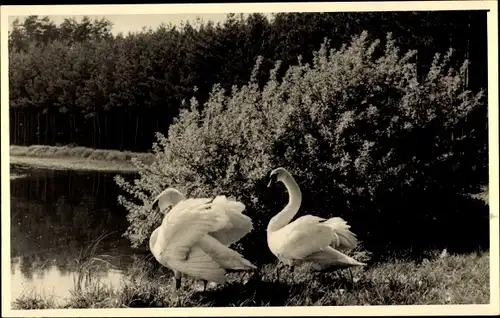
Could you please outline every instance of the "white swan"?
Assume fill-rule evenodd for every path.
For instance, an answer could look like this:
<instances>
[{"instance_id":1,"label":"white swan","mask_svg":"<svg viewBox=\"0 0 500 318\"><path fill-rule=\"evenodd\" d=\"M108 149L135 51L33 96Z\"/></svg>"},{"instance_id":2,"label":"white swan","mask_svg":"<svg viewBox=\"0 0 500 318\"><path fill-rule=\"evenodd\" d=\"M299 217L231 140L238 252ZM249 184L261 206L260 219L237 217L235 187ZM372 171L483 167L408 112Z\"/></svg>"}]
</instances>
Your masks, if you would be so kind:
<instances>
[{"instance_id":1,"label":"white swan","mask_svg":"<svg viewBox=\"0 0 500 318\"><path fill-rule=\"evenodd\" d=\"M303 216L290 223L298 211L302 200L300 188L288 171L280 167L271 172L268 187L274 182L281 181L288 190L289 201L285 208L271 219L267 228L267 240L270 251L283 263L291 267L293 272L294 266L309 263L313 270L321 271L336 268L347 268L353 266L363 266L364 264L339 251L355 248L357 244L357 240L354 234L349 230L350 226L341 218L337 217L326 219L310 215ZM277 266L277 275L279 279Z\"/></svg>"},{"instance_id":2,"label":"white swan","mask_svg":"<svg viewBox=\"0 0 500 318\"><path fill-rule=\"evenodd\" d=\"M228 199L224 196L217 196L213 200L208 198L186 199L184 195L174 188L168 188L158 195L153 202L153 209L157 203L160 210L162 211L172 204L172 209L164 218L161 226L155 229L150 237L149 244L150 249L156 259L163 265L173 270L176 283L176 289L180 289L182 272L204 280L204 291L208 281L225 282L225 275L219 273L225 273L224 269L243 270L257 268L228 246L238 241L253 229L252 219L242 213L245 207L242 203ZM184 226L174 224L170 225L171 222L179 223L181 213L188 213L186 221L193 222L190 218L198 215L200 207L204 213L218 220L217 226L203 229L209 231L202 235L200 241L195 244L216 263L220 265L222 270L214 270L210 275L208 271L196 272L186 264L180 267L175 265L169 266L167 261L168 253L165 254L165 244L158 241L166 238L165 232L175 230L176 226ZM196 260L192 260L193 256L191 253L188 260L192 259L190 264L195 264Z\"/></svg>"}]
</instances>

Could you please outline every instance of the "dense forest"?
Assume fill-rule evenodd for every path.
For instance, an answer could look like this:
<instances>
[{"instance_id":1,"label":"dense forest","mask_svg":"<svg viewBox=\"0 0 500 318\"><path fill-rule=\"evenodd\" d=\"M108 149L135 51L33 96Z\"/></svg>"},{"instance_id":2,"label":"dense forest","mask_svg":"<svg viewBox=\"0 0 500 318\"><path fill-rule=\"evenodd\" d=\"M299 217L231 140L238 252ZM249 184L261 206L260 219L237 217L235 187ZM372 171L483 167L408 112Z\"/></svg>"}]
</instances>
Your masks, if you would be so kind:
<instances>
[{"instance_id":1,"label":"dense forest","mask_svg":"<svg viewBox=\"0 0 500 318\"><path fill-rule=\"evenodd\" d=\"M328 37L332 47L337 48L364 30L369 30L369 38L385 38L386 32L391 32L401 50L417 49L418 70L428 69L436 52L445 52L452 46L454 50L453 63L461 63L465 58L471 62L465 78L468 89L486 88L486 11L467 11L445 12L428 12L360 13L279 13L268 19L259 13L245 17L232 13L224 23L216 24L209 22L197 26L187 23L181 26L164 25L156 29L136 33L112 35L112 22L105 20L77 19L69 18L58 26L48 17L29 16L24 21L14 20L9 36L10 140L15 145L43 144L48 145L70 144L97 148L140 151L150 151L157 130L165 135L180 109L188 107L190 98L195 97L202 105L207 100L213 85L219 83L223 88L230 89L233 85L240 86L247 82L258 55L263 56L259 78L261 85L265 83L276 60L281 60L283 70L296 63L299 55L303 63L312 62L312 52ZM482 127L484 118L478 118L476 124ZM285 74L278 72L278 79Z\"/></svg>"}]
</instances>

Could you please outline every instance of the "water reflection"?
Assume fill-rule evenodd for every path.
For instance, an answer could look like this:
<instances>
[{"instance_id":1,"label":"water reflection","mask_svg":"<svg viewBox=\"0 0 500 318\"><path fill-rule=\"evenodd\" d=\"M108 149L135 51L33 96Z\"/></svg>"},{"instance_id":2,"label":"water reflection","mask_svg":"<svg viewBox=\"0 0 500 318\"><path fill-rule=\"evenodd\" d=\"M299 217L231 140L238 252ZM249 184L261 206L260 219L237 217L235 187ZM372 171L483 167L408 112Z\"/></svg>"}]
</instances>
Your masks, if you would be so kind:
<instances>
[{"instance_id":1,"label":"water reflection","mask_svg":"<svg viewBox=\"0 0 500 318\"><path fill-rule=\"evenodd\" d=\"M22 271L25 261L21 258L16 258L11 263L12 273L11 282L13 299L21 295L29 295L33 293L40 296L53 297L54 302L62 304L65 300L71 296L71 291L75 284L75 272L70 270L62 271L60 267L55 264L42 266L44 268L36 268L31 272L28 278ZM105 282L107 286L118 287L120 286L122 275L121 271L114 269L108 269L106 270L99 270L93 273L99 280Z\"/></svg>"},{"instance_id":2,"label":"water reflection","mask_svg":"<svg viewBox=\"0 0 500 318\"><path fill-rule=\"evenodd\" d=\"M97 272L104 281L114 284L119 280L120 270L125 268L132 260L133 255L141 252L130 248L128 240L121 236L127 227L126 210L117 203L118 188L113 180L114 173L98 172L60 171L36 169L25 170L21 172L28 175L23 178L11 179L11 253L12 294L13 300L24 292L34 290L43 294L54 294L59 297L67 297L73 285L76 259L89 254L92 243L101 238L94 253L105 260ZM11 174L19 174L20 167L11 166Z\"/></svg>"}]
</instances>

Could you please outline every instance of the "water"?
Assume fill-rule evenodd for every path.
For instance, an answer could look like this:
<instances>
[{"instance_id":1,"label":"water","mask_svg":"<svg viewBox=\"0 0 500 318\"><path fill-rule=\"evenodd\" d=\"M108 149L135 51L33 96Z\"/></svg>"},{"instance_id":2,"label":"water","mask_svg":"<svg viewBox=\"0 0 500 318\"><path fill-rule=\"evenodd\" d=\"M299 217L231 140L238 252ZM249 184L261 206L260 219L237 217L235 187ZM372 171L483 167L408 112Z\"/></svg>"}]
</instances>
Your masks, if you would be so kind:
<instances>
[{"instance_id":1,"label":"water","mask_svg":"<svg viewBox=\"0 0 500 318\"><path fill-rule=\"evenodd\" d=\"M131 248L128 240L122 236L128 225L126 218L126 210L117 203L117 196L120 190L113 180L115 173L47 170L27 168L11 165L11 295L13 300L23 294L53 295L56 302L60 302L69 296L76 276L76 260L91 253L92 243L101 238L93 254L103 260L95 263L99 267L95 273L103 283L117 286L122 276L122 271L133 261L133 257L145 253Z\"/></svg>"}]
</instances>

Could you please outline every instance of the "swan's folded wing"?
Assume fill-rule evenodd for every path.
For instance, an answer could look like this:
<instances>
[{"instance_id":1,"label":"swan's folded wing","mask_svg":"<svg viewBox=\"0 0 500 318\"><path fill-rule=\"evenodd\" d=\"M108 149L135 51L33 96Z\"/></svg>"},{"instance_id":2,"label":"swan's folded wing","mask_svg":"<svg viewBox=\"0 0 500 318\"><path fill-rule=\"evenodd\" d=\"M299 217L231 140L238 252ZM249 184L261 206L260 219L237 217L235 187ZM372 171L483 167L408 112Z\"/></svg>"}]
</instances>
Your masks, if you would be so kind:
<instances>
[{"instance_id":1,"label":"swan's folded wing","mask_svg":"<svg viewBox=\"0 0 500 318\"><path fill-rule=\"evenodd\" d=\"M284 242L282 244L281 254L286 258L295 259L305 259L312 254L323 250L331 244L334 234L329 227L318 224L311 224L308 226L296 226L290 231L288 235L283 237Z\"/></svg>"},{"instance_id":2,"label":"swan's folded wing","mask_svg":"<svg viewBox=\"0 0 500 318\"><path fill-rule=\"evenodd\" d=\"M165 216L161 226L161 236L157 240L157 245L160 244L160 250L164 253L185 259L187 258L190 249L196 242L200 240L202 236L212 231L219 230L224 224L226 216L220 213L211 213L211 204L209 203L194 205L189 198L188 200L181 202L177 205Z\"/></svg>"},{"instance_id":3,"label":"swan's folded wing","mask_svg":"<svg viewBox=\"0 0 500 318\"><path fill-rule=\"evenodd\" d=\"M220 211L226 214L228 218L228 222L221 230L210 233L210 235L226 246L228 246L238 241L250 232L253 228L253 224L251 218L241 213L245 210L245 205L239 201L229 200L224 196L217 196L213 202L213 209Z\"/></svg>"},{"instance_id":4,"label":"swan's folded wing","mask_svg":"<svg viewBox=\"0 0 500 318\"><path fill-rule=\"evenodd\" d=\"M204 251L199 246L200 241L211 231L219 229L226 221L227 216L212 210L212 204L207 200L203 201L197 200L196 203L189 199L185 202L181 202L164 218L169 221L162 223L161 231L156 244L162 244L159 249L161 254L160 257L163 263L168 264L168 267L198 278L219 283L225 282L225 270Z\"/></svg>"},{"instance_id":5,"label":"swan's folded wing","mask_svg":"<svg viewBox=\"0 0 500 318\"><path fill-rule=\"evenodd\" d=\"M171 259L170 263L173 268L178 268L182 272L186 274L199 279L203 279L211 282L222 283L226 282L225 269L220 266L218 262L214 261L210 255L209 255L203 250L198 246L194 246L190 252L187 260L175 259Z\"/></svg>"},{"instance_id":6,"label":"swan's folded wing","mask_svg":"<svg viewBox=\"0 0 500 318\"><path fill-rule=\"evenodd\" d=\"M316 270L324 270L332 266L338 268L344 268L352 266L362 266L366 264L357 261L351 257L340 252L329 246L328 247L318 252L312 254L307 257L307 260L313 261L312 267Z\"/></svg>"},{"instance_id":7,"label":"swan's folded wing","mask_svg":"<svg viewBox=\"0 0 500 318\"><path fill-rule=\"evenodd\" d=\"M345 220L339 217L335 217L329 219L322 223L323 224L330 227L334 231L335 235L334 234L334 239L331 244L332 247L341 250L347 250L356 248L358 242L355 234L350 231L350 227Z\"/></svg>"}]
</instances>

